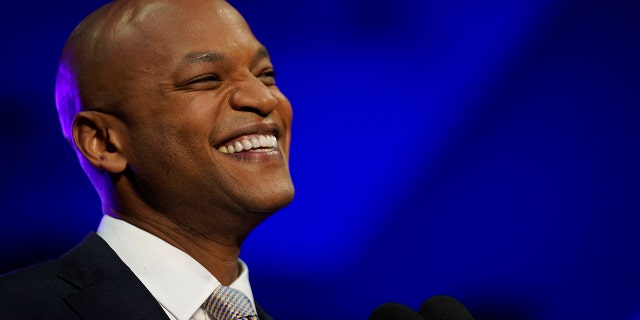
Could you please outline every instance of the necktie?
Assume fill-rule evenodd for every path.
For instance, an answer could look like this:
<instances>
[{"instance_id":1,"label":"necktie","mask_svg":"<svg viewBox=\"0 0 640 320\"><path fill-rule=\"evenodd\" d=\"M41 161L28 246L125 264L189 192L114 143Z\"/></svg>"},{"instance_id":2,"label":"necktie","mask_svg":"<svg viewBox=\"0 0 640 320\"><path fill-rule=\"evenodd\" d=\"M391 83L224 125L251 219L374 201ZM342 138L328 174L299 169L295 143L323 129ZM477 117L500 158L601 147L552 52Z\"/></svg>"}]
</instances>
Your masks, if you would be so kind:
<instances>
[{"instance_id":1,"label":"necktie","mask_svg":"<svg viewBox=\"0 0 640 320\"><path fill-rule=\"evenodd\" d=\"M247 320L258 320L257 315L252 306L248 298L238 290L226 286L220 285L214 291L202 305L203 309L207 311L215 320L234 320L238 319Z\"/></svg>"}]
</instances>

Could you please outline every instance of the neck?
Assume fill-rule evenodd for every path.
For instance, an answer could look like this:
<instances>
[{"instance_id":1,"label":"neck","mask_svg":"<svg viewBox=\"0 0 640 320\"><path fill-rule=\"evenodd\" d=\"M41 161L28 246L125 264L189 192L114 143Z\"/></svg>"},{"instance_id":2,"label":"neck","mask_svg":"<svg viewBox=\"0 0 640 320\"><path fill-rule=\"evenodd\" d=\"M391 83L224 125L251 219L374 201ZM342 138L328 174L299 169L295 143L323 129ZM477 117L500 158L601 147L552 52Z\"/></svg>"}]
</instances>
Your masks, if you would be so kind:
<instances>
[{"instance_id":1,"label":"neck","mask_svg":"<svg viewBox=\"0 0 640 320\"><path fill-rule=\"evenodd\" d=\"M229 285L240 275L240 268L238 262L241 244L250 231L245 228L236 228L229 226L225 228L216 228L216 230L234 230L225 234L217 233L201 233L184 226L180 226L165 215L158 213L151 215L130 214L130 212L121 210L117 211L112 209L104 211L115 218L123 220L152 234L186 253L203 266L223 285Z\"/></svg>"}]
</instances>

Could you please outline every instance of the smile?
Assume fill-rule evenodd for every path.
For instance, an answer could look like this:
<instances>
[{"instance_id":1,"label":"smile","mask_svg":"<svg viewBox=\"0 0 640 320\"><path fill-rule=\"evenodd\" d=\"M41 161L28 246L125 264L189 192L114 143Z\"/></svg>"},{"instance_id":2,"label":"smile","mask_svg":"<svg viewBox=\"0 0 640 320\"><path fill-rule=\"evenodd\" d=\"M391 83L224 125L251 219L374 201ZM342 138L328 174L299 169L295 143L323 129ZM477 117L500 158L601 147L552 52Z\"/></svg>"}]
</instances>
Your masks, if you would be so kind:
<instances>
[{"instance_id":1,"label":"smile","mask_svg":"<svg viewBox=\"0 0 640 320\"><path fill-rule=\"evenodd\" d=\"M244 152L267 152L276 150L278 144L277 139L274 135L247 135L238 138L230 142L225 146L218 147L218 151L226 154L230 154Z\"/></svg>"}]
</instances>

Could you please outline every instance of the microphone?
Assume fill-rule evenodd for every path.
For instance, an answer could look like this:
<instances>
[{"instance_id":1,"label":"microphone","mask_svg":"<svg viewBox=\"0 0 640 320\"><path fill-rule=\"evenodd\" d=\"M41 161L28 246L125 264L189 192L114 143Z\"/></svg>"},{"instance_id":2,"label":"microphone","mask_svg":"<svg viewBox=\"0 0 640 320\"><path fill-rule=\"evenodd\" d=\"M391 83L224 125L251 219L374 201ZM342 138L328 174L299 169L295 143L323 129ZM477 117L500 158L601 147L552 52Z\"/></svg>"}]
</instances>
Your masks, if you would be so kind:
<instances>
[{"instance_id":1,"label":"microphone","mask_svg":"<svg viewBox=\"0 0 640 320\"><path fill-rule=\"evenodd\" d=\"M419 314L423 316L425 320L474 320L470 312L466 309L464 305L452 297L444 295L437 295L439 296L434 296L426 300L419 309Z\"/></svg>"},{"instance_id":2,"label":"microphone","mask_svg":"<svg viewBox=\"0 0 640 320\"><path fill-rule=\"evenodd\" d=\"M410 308L404 305L397 303L386 303L377 307L370 315L369 320L425 320L422 316Z\"/></svg>"}]
</instances>

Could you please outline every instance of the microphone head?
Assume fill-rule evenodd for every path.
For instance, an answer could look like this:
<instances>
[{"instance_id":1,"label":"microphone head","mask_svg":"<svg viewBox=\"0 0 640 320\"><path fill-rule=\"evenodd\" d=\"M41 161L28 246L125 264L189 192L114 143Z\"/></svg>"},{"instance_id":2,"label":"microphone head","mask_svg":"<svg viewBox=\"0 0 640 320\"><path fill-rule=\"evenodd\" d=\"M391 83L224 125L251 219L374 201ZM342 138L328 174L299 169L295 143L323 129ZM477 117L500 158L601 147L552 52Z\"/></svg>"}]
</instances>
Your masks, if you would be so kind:
<instances>
[{"instance_id":1,"label":"microphone head","mask_svg":"<svg viewBox=\"0 0 640 320\"><path fill-rule=\"evenodd\" d=\"M370 315L369 320L425 320L422 316L410 308L404 305L397 303L386 303L377 307Z\"/></svg>"},{"instance_id":2,"label":"microphone head","mask_svg":"<svg viewBox=\"0 0 640 320\"><path fill-rule=\"evenodd\" d=\"M474 320L470 312L466 309L464 305L452 297L444 295L437 296L434 296L426 300L421 306L418 313L423 316L425 320Z\"/></svg>"}]
</instances>

